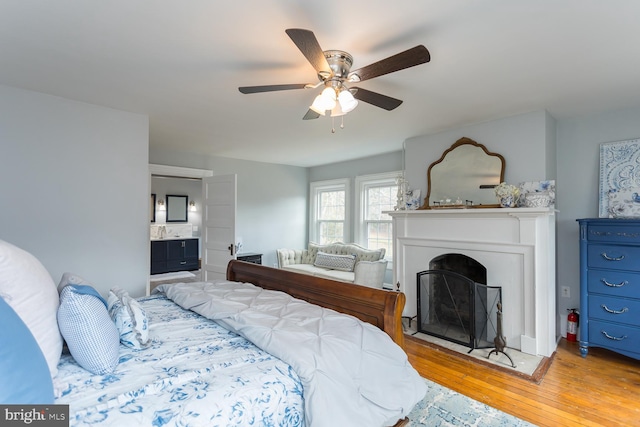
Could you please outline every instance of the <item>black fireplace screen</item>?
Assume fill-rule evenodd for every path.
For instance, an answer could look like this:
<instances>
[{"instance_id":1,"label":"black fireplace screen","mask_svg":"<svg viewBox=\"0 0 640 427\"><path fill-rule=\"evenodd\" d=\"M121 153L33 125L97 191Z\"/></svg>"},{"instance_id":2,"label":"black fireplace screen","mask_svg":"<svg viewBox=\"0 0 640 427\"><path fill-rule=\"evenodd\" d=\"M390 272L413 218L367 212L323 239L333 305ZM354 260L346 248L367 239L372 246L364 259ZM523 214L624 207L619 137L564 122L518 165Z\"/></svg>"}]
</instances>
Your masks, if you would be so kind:
<instances>
[{"instance_id":1,"label":"black fireplace screen","mask_svg":"<svg viewBox=\"0 0 640 427\"><path fill-rule=\"evenodd\" d=\"M498 303L501 303L501 288L489 286L479 283L459 273L445 270L429 270L417 273L418 324L417 331L470 347L472 349L493 347L496 333Z\"/></svg>"}]
</instances>

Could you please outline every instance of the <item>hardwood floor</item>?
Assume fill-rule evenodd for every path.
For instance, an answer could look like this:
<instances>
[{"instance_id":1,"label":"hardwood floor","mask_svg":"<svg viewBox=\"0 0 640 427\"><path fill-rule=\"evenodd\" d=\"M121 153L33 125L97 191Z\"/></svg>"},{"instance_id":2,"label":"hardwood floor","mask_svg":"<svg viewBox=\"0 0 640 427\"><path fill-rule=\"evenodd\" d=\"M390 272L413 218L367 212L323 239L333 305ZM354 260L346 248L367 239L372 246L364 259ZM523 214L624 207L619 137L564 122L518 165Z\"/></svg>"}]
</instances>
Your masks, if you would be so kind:
<instances>
[{"instance_id":1,"label":"hardwood floor","mask_svg":"<svg viewBox=\"0 0 640 427\"><path fill-rule=\"evenodd\" d=\"M578 344L562 339L547 373L539 384L485 367L478 364L451 356L446 353L429 348L416 339L406 335L405 347L409 360L421 376L496 408L539 426L640 426L640 361L616 354L607 350L591 348L586 359L580 356Z\"/></svg>"}]
</instances>

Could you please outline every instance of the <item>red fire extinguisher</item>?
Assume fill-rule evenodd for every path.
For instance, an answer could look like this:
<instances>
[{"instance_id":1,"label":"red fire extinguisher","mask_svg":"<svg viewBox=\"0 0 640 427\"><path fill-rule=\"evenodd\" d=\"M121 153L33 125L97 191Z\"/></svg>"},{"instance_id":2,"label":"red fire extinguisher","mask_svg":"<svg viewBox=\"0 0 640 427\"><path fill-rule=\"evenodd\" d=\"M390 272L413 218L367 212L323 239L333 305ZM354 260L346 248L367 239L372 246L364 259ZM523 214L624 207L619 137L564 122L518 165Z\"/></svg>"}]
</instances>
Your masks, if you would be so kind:
<instances>
[{"instance_id":1,"label":"red fire extinguisher","mask_svg":"<svg viewBox=\"0 0 640 427\"><path fill-rule=\"evenodd\" d=\"M573 342L577 342L577 330L578 326L579 316L577 309L573 308L574 309L568 309L569 312L567 320L567 333L566 335L567 341Z\"/></svg>"}]
</instances>

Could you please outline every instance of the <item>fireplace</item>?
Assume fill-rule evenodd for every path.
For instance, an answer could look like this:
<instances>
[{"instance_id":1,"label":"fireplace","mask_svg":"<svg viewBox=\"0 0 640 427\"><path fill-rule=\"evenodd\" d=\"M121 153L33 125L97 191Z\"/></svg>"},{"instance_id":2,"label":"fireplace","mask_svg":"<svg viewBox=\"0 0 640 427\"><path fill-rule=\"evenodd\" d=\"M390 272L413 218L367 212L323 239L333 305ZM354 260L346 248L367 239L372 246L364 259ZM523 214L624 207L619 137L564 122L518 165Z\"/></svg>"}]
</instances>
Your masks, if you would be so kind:
<instances>
[{"instance_id":1,"label":"fireplace","mask_svg":"<svg viewBox=\"0 0 640 427\"><path fill-rule=\"evenodd\" d=\"M449 253L436 257L429 262L429 270L422 271L417 274L417 331L467 346L471 349L493 347L493 340L496 335L497 315L496 307L501 303L501 287L486 286L486 268L474 259L461 254Z\"/></svg>"},{"instance_id":2,"label":"fireplace","mask_svg":"<svg viewBox=\"0 0 640 427\"><path fill-rule=\"evenodd\" d=\"M393 219L394 245L393 281L407 297L403 316L413 318L417 316L417 274L428 269L436 269L426 263L443 255L454 253L464 255L477 261L487 269L485 281L472 276L472 281L500 287L502 295L502 331L509 347L534 355L551 356L557 347L556 317L555 238L555 211L551 208L484 208L480 209L444 209L395 211L389 213Z\"/></svg>"}]
</instances>

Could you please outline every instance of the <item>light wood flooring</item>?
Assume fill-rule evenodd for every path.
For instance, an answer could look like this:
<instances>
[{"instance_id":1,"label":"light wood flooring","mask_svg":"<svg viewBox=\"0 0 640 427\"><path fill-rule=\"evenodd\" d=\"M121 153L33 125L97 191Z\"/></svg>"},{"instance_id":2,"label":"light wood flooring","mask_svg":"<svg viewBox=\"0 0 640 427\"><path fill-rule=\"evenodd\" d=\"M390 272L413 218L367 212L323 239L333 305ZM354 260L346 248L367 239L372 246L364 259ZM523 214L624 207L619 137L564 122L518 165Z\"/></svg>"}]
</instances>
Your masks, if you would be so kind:
<instances>
[{"instance_id":1,"label":"light wood flooring","mask_svg":"<svg viewBox=\"0 0 640 427\"><path fill-rule=\"evenodd\" d=\"M412 364L422 376L465 395L539 426L640 426L640 361L622 356L604 349L591 348L586 359L580 356L578 344L562 339L547 373L539 384L468 361L428 347L415 338L406 336L405 349Z\"/></svg>"}]
</instances>

